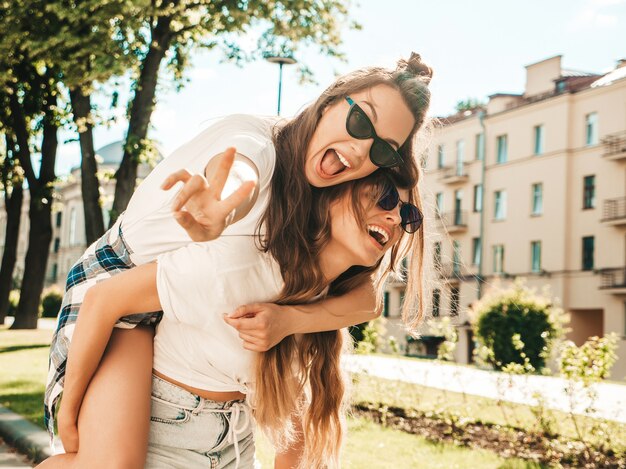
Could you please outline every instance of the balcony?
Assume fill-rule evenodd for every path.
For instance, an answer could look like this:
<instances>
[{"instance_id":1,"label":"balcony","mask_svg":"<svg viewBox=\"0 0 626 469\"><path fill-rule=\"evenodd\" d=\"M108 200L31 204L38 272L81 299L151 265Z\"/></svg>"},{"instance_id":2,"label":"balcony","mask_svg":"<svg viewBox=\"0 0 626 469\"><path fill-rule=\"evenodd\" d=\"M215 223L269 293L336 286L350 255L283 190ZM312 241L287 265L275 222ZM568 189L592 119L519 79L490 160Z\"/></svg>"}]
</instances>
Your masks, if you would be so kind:
<instances>
[{"instance_id":1,"label":"balcony","mask_svg":"<svg viewBox=\"0 0 626 469\"><path fill-rule=\"evenodd\" d=\"M468 181L469 177L467 173L467 165L468 164L464 163L460 166L448 167L442 168L442 174L438 180L442 183L452 185L457 184L464 183Z\"/></svg>"},{"instance_id":2,"label":"balcony","mask_svg":"<svg viewBox=\"0 0 626 469\"><path fill-rule=\"evenodd\" d=\"M626 267L620 267L618 268L608 268L597 270L601 277L600 280L600 286L599 288L613 294L620 295L626 295Z\"/></svg>"},{"instance_id":3,"label":"balcony","mask_svg":"<svg viewBox=\"0 0 626 469\"><path fill-rule=\"evenodd\" d=\"M441 222L446 228L448 233L452 233L467 232L467 211L456 210L456 211L443 213L438 213L439 218Z\"/></svg>"},{"instance_id":4,"label":"balcony","mask_svg":"<svg viewBox=\"0 0 626 469\"><path fill-rule=\"evenodd\" d=\"M467 273L467 272L463 265L459 262L453 262L449 263L441 264L437 267L440 279L446 279L450 283L457 283L463 280Z\"/></svg>"},{"instance_id":5,"label":"balcony","mask_svg":"<svg viewBox=\"0 0 626 469\"><path fill-rule=\"evenodd\" d=\"M626 160L626 131L616 133L607 135L601 141L604 148L603 157L607 160L612 160L616 161L621 160Z\"/></svg>"},{"instance_id":6,"label":"balcony","mask_svg":"<svg viewBox=\"0 0 626 469\"><path fill-rule=\"evenodd\" d=\"M620 198L608 199L604 201L603 210L603 217L600 222L613 226L626 226L626 197L622 197Z\"/></svg>"}]
</instances>

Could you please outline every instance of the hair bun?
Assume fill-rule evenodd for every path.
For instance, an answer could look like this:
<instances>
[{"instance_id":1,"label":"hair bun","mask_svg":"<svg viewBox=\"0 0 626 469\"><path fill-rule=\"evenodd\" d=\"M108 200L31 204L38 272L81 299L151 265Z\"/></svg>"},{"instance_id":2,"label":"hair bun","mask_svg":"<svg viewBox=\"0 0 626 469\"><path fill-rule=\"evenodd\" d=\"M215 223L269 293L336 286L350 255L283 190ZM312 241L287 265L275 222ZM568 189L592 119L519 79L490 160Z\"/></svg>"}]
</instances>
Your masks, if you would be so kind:
<instances>
[{"instance_id":1,"label":"hair bun","mask_svg":"<svg viewBox=\"0 0 626 469\"><path fill-rule=\"evenodd\" d=\"M403 69L417 76L424 77L428 83L432 79L433 73L432 68L423 62L420 55L414 52L412 52L408 60L402 59L398 62L397 69Z\"/></svg>"}]
</instances>

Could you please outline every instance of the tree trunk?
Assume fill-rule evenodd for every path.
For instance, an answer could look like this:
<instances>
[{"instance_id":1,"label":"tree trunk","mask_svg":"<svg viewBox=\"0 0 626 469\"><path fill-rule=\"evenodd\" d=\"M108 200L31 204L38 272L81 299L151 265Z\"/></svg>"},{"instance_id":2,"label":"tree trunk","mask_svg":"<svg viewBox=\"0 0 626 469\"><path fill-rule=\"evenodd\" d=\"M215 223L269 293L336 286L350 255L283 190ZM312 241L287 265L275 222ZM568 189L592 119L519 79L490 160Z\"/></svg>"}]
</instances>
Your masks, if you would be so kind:
<instances>
[{"instance_id":1,"label":"tree trunk","mask_svg":"<svg viewBox=\"0 0 626 469\"><path fill-rule=\"evenodd\" d=\"M15 95L11 99L11 109L17 123L15 131L20 149L20 162L27 177L30 196L29 221L30 219L29 240L19 304L15 319L11 329L33 329L37 327L40 299L44 285L46 269L52 234L51 213L53 189L52 184L55 178L54 168L58 143L58 123L55 116L57 100L54 89L48 80L49 87L43 121L43 135L41 149L41 162L38 179L36 178L30 159L27 142L24 138L28 135L26 130L24 113ZM29 154L27 158L22 156L22 151Z\"/></svg>"},{"instance_id":2,"label":"tree trunk","mask_svg":"<svg viewBox=\"0 0 626 469\"><path fill-rule=\"evenodd\" d=\"M142 64L140 76L136 85L136 91L131 106L129 124L123 158L116 175L116 181L115 192L109 227L113 225L118 217L126 208L135 189L138 165L142 140L146 139L151 116L155 106L155 96L159 70L161 62L170 46L172 38L172 34L170 30L171 17L159 17L157 24L152 31L150 48Z\"/></svg>"},{"instance_id":3,"label":"tree trunk","mask_svg":"<svg viewBox=\"0 0 626 469\"><path fill-rule=\"evenodd\" d=\"M0 269L0 324L3 324L9 305L9 296L13 283L13 273L16 262L23 198L23 188L21 184L16 184L13 188L10 196L5 191L5 205L7 216L7 220L5 242Z\"/></svg>"},{"instance_id":4,"label":"tree trunk","mask_svg":"<svg viewBox=\"0 0 626 469\"><path fill-rule=\"evenodd\" d=\"M80 87L70 91L71 104L73 109L74 121L78 126L81 154L81 185L85 224L87 246L101 237L105 230L102 210L100 204L100 187L97 175L97 165L93 140L93 124L89 121L91 111L90 96L83 94Z\"/></svg>"},{"instance_id":5,"label":"tree trunk","mask_svg":"<svg viewBox=\"0 0 626 469\"><path fill-rule=\"evenodd\" d=\"M52 234L51 211L51 202L43 202L44 197L37 195L31 189L31 198L29 210L30 229L29 230L28 249L25 261L24 275L16 317L11 329L36 329L39 311L40 299L44 286L47 263Z\"/></svg>"}]
</instances>

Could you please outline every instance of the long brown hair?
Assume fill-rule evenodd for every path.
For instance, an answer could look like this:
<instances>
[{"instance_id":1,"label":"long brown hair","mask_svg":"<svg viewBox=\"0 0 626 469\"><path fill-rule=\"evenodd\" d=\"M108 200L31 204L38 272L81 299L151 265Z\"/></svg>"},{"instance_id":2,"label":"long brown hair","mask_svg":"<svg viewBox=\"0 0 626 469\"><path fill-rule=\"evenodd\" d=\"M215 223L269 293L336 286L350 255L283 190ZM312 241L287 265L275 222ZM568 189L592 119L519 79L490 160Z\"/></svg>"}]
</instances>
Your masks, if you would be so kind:
<instances>
[{"instance_id":1,"label":"long brown hair","mask_svg":"<svg viewBox=\"0 0 626 469\"><path fill-rule=\"evenodd\" d=\"M346 381L340 367L340 357L347 344L344 338L345 331L330 331L318 333L306 334L298 339L291 335L269 351L258 355L256 365L256 389L255 415L258 422L272 441L280 450L298 437L304 440L304 453L301 460L301 468L337 467L340 448L344 432L344 420L346 400ZM398 187L409 190L409 202L416 203L417 189L397 174L378 171L366 178L323 189L312 189L312 211L308 226L312 234L311 252L315 253L315 260L331 238L329 206L335 201L351 196L351 209L359 224L365 227L365 213L369 206L363 207L362 193L366 190L372 204L376 203L386 183L390 180ZM339 296L366 282L373 282L379 292L390 273L397 272L401 260L411 252L415 252L416 236L403 235L385 257L372 266L353 266L327 286L321 276L318 282L308 286L310 294L305 294L285 279L285 286L277 303L291 304L309 300L328 286L328 296ZM304 435L296 435L290 418L301 418Z\"/></svg>"}]
</instances>

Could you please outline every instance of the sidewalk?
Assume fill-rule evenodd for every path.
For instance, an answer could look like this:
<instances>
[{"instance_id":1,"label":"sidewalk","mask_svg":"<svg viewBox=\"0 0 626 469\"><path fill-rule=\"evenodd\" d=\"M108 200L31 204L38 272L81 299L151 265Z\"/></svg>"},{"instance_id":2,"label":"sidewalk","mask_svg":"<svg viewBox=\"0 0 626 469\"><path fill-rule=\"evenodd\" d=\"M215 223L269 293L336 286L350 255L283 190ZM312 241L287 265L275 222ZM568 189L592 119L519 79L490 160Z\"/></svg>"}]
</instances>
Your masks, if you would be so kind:
<instances>
[{"instance_id":1,"label":"sidewalk","mask_svg":"<svg viewBox=\"0 0 626 469\"><path fill-rule=\"evenodd\" d=\"M439 389L530 405L536 405L535 393L539 393L543 398L547 407L552 409L579 414L589 415L619 422L626 423L626 385L610 383L598 383L592 386L598 397L594 403L595 412L587 414L586 410L590 404L588 397L579 389L573 393L574 400L564 392L569 382L562 378L550 376L528 375L510 375L499 372L480 370L471 367L433 361L363 355L349 355L344 357L343 364L348 371L362 373L386 379L402 381Z\"/></svg>"},{"instance_id":2,"label":"sidewalk","mask_svg":"<svg viewBox=\"0 0 626 469\"><path fill-rule=\"evenodd\" d=\"M27 455L32 461L37 463L42 461L52 454L49 445L49 438L48 433L19 415L0 405L0 439L4 440L4 444L0 446L0 467L33 467L30 465L24 465L27 461L22 455ZM21 455L14 454L15 450L20 451ZM7 448L8 444L12 448ZM4 466L5 460L7 465Z\"/></svg>"},{"instance_id":3,"label":"sidewalk","mask_svg":"<svg viewBox=\"0 0 626 469\"><path fill-rule=\"evenodd\" d=\"M33 466L26 457L20 454L15 452L12 448L9 448L0 438L0 468L6 469L25 468L32 468Z\"/></svg>"}]
</instances>

